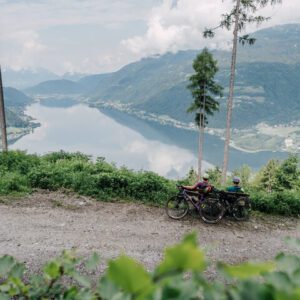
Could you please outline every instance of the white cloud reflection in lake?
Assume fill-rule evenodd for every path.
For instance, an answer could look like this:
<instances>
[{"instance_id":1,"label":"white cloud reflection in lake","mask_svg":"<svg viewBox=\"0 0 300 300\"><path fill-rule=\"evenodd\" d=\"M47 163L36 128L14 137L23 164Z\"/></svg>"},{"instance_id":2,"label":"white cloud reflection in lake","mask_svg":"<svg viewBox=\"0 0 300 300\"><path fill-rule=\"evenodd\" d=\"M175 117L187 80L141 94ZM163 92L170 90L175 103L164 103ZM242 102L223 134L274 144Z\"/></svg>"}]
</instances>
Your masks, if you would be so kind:
<instances>
[{"instance_id":1,"label":"white cloud reflection in lake","mask_svg":"<svg viewBox=\"0 0 300 300\"><path fill-rule=\"evenodd\" d=\"M26 150L30 153L37 153L42 154L54 151L64 150L73 152L78 151L91 155L94 157L100 156L105 157L107 161L114 162L119 166L124 165L131 169L140 170L140 169L153 171L165 176L174 178L183 177L193 165L194 169L197 163L195 155L190 151L174 145L164 143L159 140L154 138L148 139L136 131L120 124L96 109L83 105L77 105L67 108L48 108L37 103L27 108L27 113L41 123L41 127L37 128L31 133L25 136L12 145L11 148ZM209 166L206 162L205 167Z\"/></svg>"}]
</instances>

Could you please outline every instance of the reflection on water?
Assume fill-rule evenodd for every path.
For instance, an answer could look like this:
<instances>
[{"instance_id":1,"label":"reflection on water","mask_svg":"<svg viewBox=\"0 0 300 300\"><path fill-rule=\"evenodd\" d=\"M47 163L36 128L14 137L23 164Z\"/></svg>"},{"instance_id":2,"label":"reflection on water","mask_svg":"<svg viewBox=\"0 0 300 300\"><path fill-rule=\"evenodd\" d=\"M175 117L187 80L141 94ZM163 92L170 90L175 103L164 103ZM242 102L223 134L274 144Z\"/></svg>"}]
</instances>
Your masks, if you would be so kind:
<instances>
[{"instance_id":1,"label":"reflection on water","mask_svg":"<svg viewBox=\"0 0 300 300\"><path fill-rule=\"evenodd\" d=\"M196 166L196 157L191 151L166 142L162 142L159 138L155 139L148 139L138 132L117 122L110 117L104 114L98 110L84 105L77 105L66 108L60 108L46 107L39 104L34 104L28 108L26 113L35 118L41 123L41 127L35 129L33 133L25 136L12 145L10 148L26 150L30 153L37 153L41 154L62 149L66 151L78 151L95 156L100 156L104 157L109 161L113 161L119 165L125 165L130 168L140 170L138 169L150 170L171 178L183 176L187 173L191 166ZM155 130L151 129L154 135Z\"/></svg>"},{"instance_id":2,"label":"reflection on water","mask_svg":"<svg viewBox=\"0 0 300 300\"><path fill-rule=\"evenodd\" d=\"M119 166L123 165L136 170L150 170L171 178L183 177L192 166L196 169L197 162L196 158L197 152L197 132L189 131L142 120L118 111L108 110L99 110L82 104L68 103L63 107L48 107L37 104L28 107L27 113L35 118L42 125L30 134L25 136L12 145L10 148L26 150L31 153L37 153L41 154L49 152L62 150L69 151L79 151L96 157L100 156L105 157L107 161L114 162ZM254 169L259 168L271 158L285 158L288 154L268 151L256 153L248 153L230 148L230 155L229 170L235 169L246 163ZM205 134L204 159L210 163L204 162L204 169L213 165L222 166L224 142L216 137Z\"/></svg>"},{"instance_id":3,"label":"reflection on water","mask_svg":"<svg viewBox=\"0 0 300 300\"><path fill-rule=\"evenodd\" d=\"M112 110L101 110L107 115L121 124L141 133L145 137L149 140L157 140L172 145L176 145L181 148L189 150L196 156L198 147L198 133L195 131L180 129L169 126L163 126L155 122L145 121L133 116L128 115L118 111ZM229 171L241 167L244 163L252 167L255 171L262 167L269 159L282 159L287 157L287 153L283 152L262 151L255 153L250 153L238 150L230 147L229 152ZM204 160L209 162L217 166L222 166L223 158L224 141L217 137L205 133L204 156Z\"/></svg>"}]
</instances>

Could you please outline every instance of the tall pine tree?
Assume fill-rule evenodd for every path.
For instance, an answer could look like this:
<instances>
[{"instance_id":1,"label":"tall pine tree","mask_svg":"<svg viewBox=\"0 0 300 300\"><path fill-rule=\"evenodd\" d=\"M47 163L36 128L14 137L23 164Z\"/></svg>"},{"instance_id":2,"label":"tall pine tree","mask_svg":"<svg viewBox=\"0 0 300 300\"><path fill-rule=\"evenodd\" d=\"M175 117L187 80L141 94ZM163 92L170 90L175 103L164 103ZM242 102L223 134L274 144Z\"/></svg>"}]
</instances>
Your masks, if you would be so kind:
<instances>
[{"instance_id":1,"label":"tall pine tree","mask_svg":"<svg viewBox=\"0 0 300 300\"><path fill-rule=\"evenodd\" d=\"M213 59L212 54L205 48L196 58L193 63L193 68L195 72L189 79L190 83L188 86L191 92L192 96L194 100L190 106L187 111L190 112L196 112L195 117L195 121L199 129L199 137L198 160L198 177L200 178L202 170L203 147L204 141L204 128L207 123L207 115L213 115L215 111L219 110L219 102L213 97L221 97L223 88L214 81L214 78L218 70L217 61Z\"/></svg>"}]
</instances>

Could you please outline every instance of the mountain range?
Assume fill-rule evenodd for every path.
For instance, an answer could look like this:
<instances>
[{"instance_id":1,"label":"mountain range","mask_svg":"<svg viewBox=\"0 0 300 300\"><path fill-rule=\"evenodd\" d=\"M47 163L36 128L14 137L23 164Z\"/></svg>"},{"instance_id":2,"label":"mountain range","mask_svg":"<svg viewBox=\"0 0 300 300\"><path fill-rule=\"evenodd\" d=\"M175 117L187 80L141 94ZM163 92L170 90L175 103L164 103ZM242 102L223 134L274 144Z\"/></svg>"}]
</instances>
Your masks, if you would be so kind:
<instances>
[{"instance_id":1,"label":"mountain range","mask_svg":"<svg viewBox=\"0 0 300 300\"><path fill-rule=\"evenodd\" d=\"M42 82L52 80L59 80L63 79L76 81L83 77L87 75L87 74L76 73L72 73L68 72L60 76L46 69L42 68L30 69L31 68L15 70L10 68L3 68L2 70L3 78L3 82L4 86L17 88L18 89L25 89L36 85Z\"/></svg>"},{"instance_id":2,"label":"mountain range","mask_svg":"<svg viewBox=\"0 0 300 300\"><path fill-rule=\"evenodd\" d=\"M233 127L238 128L253 126L261 122L267 122L271 124L286 123L299 118L300 104L300 24L289 24L256 31L253 35L257 40L254 46L239 46L234 106ZM91 103L98 101L98 100L130 104L132 108L161 115L167 115L177 120L188 122L193 121L193 116L186 113L186 109L192 100L190 93L186 88L188 78L192 72L192 61L200 51L197 50L190 50L149 57L128 65L116 72L96 75L86 76L75 82L68 80L62 80L46 81L24 91L30 95L66 93L65 94L80 93L89 98ZM225 87L225 97L219 100L221 104L220 111L209 121L211 127L224 127L225 123L226 98L229 75L230 51L213 50L213 55L218 61L220 70L216 78L219 83Z\"/></svg>"},{"instance_id":3,"label":"mountain range","mask_svg":"<svg viewBox=\"0 0 300 300\"><path fill-rule=\"evenodd\" d=\"M264 122L272 126L280 124L295 124L299 127L300 110L300 24L289 24L269 28L257 31L253 35L257 40L253 46L243 46L239 45L234 102L233 122L232 127L241 130L252 128ZM31 97L61 95L82 95L91 105L96 106L100 103L122 104L134 111L142 111L160 116L165 115L185 123L193 122L193 115L185 112L192 100L190 93L187 89L188 79L193 72L192 63L200 50L188 50L160 55L155 55L127 65L115 72L78 77L76 81L67 79L57 79L44 81L32 87L22 90ZM209 127L222 129L225 127L226 101L228 90L230 60L231 56L230 51L220 50L211 50L218 62L219 70L216 79L224 88L224 96L220 101L220 112L209 119Z\"/></svg>"}]
</instances>

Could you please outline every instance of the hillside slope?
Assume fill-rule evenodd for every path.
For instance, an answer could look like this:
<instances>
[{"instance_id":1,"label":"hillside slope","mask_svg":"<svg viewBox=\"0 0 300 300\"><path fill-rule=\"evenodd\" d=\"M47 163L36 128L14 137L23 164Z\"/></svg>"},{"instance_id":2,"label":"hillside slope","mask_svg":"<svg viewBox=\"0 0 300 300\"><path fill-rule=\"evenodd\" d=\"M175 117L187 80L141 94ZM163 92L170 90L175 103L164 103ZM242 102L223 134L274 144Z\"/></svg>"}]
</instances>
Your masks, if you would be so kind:
<instances>
[{"instance_id":1,"label":"hillside slope","mask_svg":"<svg viewBox=\"0 0 300 300\"><path fill-rule=\"evenodd\" d=\"M273 63L251 63L247 64L240 64L237 69L233 121L233 127L240 128L246 128L261 122L267 122L273 125L280 123L287 123L299 119L300 105L300 64L294 65L289 65ZM137 109L144 110L148 112L157 114L168 115L175 119L185 122L193 122L193 115L186 113L186 109L192 101L191 93L185 88L189 82L185 81L174 86L157 94L144 103L133 105ZM226 115L226 94L227 89L225 89L225 96L221 101L220 112L210 118L210 127L224 127ZM226 85L228 69L226 69L218 75L218 81L225 87Z\"/></svg>"},{"instance_id":2,"label":"hillside slope","mask_svg":"<svg viewBox=\"0 0 300 300\"><path fill-rule=\"evenodd\" d=\"M5 88L4 89L4 97L6 109L6 118L7 126L10 127L25 127L29 126L29 121L24 115L24 110L26 106L32 103L32 99L30 98L20 91L16 89L9 87Z\"/></svg>"},{"instance_id":3,"label":"hillside slope","mask_svg":"<svg viewBox=\"0 0 300 300\"><path fill-rule=\"evenodd\" d=\"M28 88L24 90L25 93L32 96L37 95L53 95L57 94L72 95L81 94L85 92L86 90L85 86L84 86L79 83L70 80L64 79L60 80L51 80L43 82L33 87Z\"/></svg>"}]
</instances>

